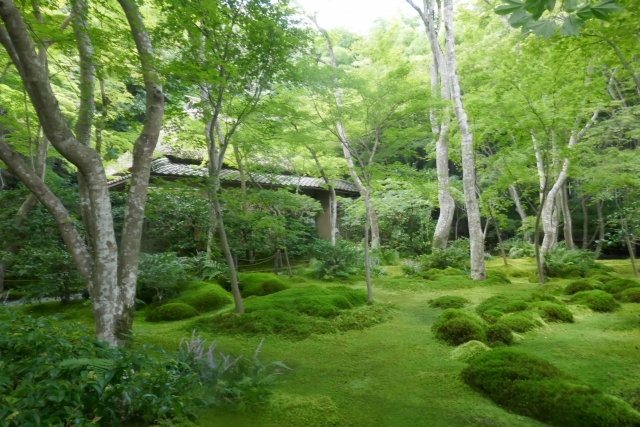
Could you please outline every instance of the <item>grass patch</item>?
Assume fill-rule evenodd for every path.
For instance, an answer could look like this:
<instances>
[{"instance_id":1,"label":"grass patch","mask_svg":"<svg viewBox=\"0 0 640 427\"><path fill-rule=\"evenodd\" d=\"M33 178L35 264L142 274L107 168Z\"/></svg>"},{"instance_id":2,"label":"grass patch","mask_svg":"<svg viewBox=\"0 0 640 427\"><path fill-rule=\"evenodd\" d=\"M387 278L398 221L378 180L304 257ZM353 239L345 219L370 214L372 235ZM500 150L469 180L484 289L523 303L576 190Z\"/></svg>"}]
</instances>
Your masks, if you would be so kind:
<instances>
[{"instance_id":1,"label":"grass patch","mask_svg":"<svg viewBox=\"0 0 640 427\"><path fill-rule=\"evenodd\" d=\"M232 302L232 297L230 293L217 284L205 282L193 282L188 285L187 290L181 293L180 296L171 301L172 302L188 304L194 308L200 313L204 313L216 310Z\"/></svg>"},{"instance_id":2,"label":"grass patch","mask_svg":"<svg viewBox=\"0 0 640 427\"><path fill-rule=\"evenodd\" d=\"M600 290L593 290L591 291L585 291L577 293L571 298L571 302L583 304L590 308L592 310L598 312L610 312L614 311L620 307L620 304L609 294Z\"/></svg>"},{"instance_id":3,"label":"grass patch","mask_svg":"<svg viewBox=\"0 0 640 427\"><path fill-rule=\"evenodd\" d=\"M429 306L435 308L447 309L450 308L458 308L456 309L463 308L469 302L466 298L458 296L443 296L436 299L429 301Z\"/></svg>"},{"instance_id":4,"label":"grass patch","mask_svg":"<svg viewBox=\"0 0 640 427\"><path fill-rule=\"evenodd\" d=\"M195 308L190 305L183 303L168 303L150 310L146 317L146 321L150 322L171 321L183 320L199 315Z\"/></svg>"},{"instance_id":5,"label":"grass patch","mask_svg":"<svg viewBox=\"0 0 640 427\"><path fill-rule=\"evenodd\" d=\"M481 354L471 360L471 364L462 373L463 380L474 389L486 395L496 403L519 414L532 417L555 426L572 427L635 426L640 425L640 414L620 400L605 394L589 385L566 374L545 360L516 350L504 348Z\"/></svg>"},{"instance_id":6,"label":"grass patch","mask_svg":"<svg viewBox=\"0 0 640 427\"><path fill-rule=\"evenodd\" d=\"M74 321L85 324L92 324L94 320L93 312L89 301L80 300L76 300L63 304L58 301L47 302L23 306L18 308L23 314L30 315L34 317L52 316L56 316L64 320L70 321Z\"/></svg>"}]
</instances>

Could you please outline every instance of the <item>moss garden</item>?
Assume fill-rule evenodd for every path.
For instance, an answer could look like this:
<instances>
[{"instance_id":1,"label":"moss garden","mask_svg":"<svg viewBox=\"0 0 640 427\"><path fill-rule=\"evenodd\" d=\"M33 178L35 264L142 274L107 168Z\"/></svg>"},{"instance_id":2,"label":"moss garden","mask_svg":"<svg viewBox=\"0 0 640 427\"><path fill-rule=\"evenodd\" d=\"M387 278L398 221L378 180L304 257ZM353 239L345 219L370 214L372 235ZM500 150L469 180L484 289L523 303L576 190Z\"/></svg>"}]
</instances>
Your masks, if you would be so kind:
<instances>
[{"instance_id":1,"label":"moss garden","mask_svg":"<svg viewBox=\"0 0 640 427\"><path fill-rule=\"evenodd\" d=\"M376 303L367 305L364 282L357 277L341 281L316 280L309 274L289 276L260 273L240 273L245 315L236 315L225 282L186 282L181 293L161 304L141 305L134 321L135 347L158 346L171 353L194 329L208 342L216 341L216 349L233 354L251 355L262 340L261 360L283 362L287 368L278 373L278 382L267 403L256 409L241 410L236 406L210 406L200 410L197 418L183 425L252 427L361 426L640 426L640 288L618 261L601 262L614 269L608 282L590 279L554 279L544 286L531 283L522 271L533 267L532 260L518 259L505 268L496 261L488 262L489 274L498 279L486 283L470 281L458 271L431 271L426 277L404 276L399 267L384 267L386 274L373 278ZM62 323L76 322L92 328L91 309L77 301L64 306L54 302L28 306L18 309L35 317L52 316Z\"/></svg>"}]
</instances>

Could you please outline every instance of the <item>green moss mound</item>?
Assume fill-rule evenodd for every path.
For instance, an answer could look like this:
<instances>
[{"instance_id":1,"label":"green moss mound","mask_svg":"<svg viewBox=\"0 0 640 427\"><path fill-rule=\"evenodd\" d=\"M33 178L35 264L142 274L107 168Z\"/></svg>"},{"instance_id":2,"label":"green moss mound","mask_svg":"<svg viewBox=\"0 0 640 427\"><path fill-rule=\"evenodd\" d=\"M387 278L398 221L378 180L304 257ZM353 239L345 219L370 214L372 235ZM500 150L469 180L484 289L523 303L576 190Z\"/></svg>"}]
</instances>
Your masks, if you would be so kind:
<instances>
[{"instance_id":1,"label":"green moss mound","mask_svg":"<svg viewBox=\"0 0 640 427\"><path fill-rule=\"evenodd\" d=\"M508 327L514 332L520 333L524 333L539 327L542 326L542 322L531 312L520 312L518 313L514 313L500 317L497 323L504 325Z\"/></svg>"},{"instance_id":2,"label":"green moss mound","mask_svg":"<svg viewBox=\"0 0 640 427\"><path fill-rule=\"evenodd\" d=\"M586 305L588 307L592 310L598 312L612 312L620 307L619 303L609 294L603 291L597 290L593 290L591 291L587 291L576 293L571 299L572 302Z\"/></svg>"},{"instance_id":3,"label":"green moss mound","mask_svg":"<svg viewBox=\"0 0 640 427\"><path fill-rule=\"evenodd\" d=\"M588 277L593 280L597 281L604 284L610 282L608 281L616 280L616 277L614 277L600 271L599 273Z\"/></svg>"},{"instance_id":4,"label":"green moss mound","mask_svg":"<svg viewBox=\"0 0 640 427\"><path fill-rule=\"evenodd\" d=\"M463 381L477 391L486 395L497 404L516 413L534 418L554 426L573 427L640 426L640 414L632 409L629 405L620 400L605 394L589 385L564 373L548 362L528 354L508 348L502 348L483 353L472 359L470 365L462 371Z\"/></svg>"},{"instance_id":5,"label":"green moss mound","mask_svg":"<svg viewBox=\"0 0 640 427\"><path fill-rule=\"evenodd\" d=\"M573 313L564 306L560 304L546 301L541 301L532 304L531 308L537 312L546 322L574 323Z\"/></svg>"},{"instance_id":6,"label":"green moss mound","mask_svg":"<svg viewBox=\"0 0 640 427\"><path fill-rule=\"evenodd\" d=\"M523 300L517 299L512 299L502 295L496 295L485 300L477 307L476 311L481 314L489 310L496 310L504 313L508 313L526 310L528 306L527 302Z\"/></svg>"},{"instance_id":7,"label":"green moss mound","mask_svg":"<svg viewBox=\"0 0 640 427\"><path fill-rule=\"evenodd\" d=\"M490 345L494 347L504 345L510 345L513 343L514 339L512 332L510 328L503 324L494 324L489 326L486 330L486 334L487 340Z\"/></svg>"},{"instance_id":8,"label":"green moss mound","mask_svg":"<svg viewBox=\"0 0 640 427\"><path fill-rule=\"evenodd\" d=\"M232 302L232 295L220 286L216 284L205 282L193 282L188 285L188 289L175 298L172 302L177 302L187 304L191 306L201 313L204 313L216 310Z\"/></svg>"},{"instance_id":9,"label":"green moss mound","mask_svg":"<svg viewBox=\"0 0 640 427\"><path fill-rule=\"evenodd\" d=\"M504 313L500 311L492 309L490 309L481 314L481 316L486 322L490 324L494 324L497 323L498 319L503 316L504 316Z\"/></svg>"},{"instance_id":10,"label":"green moss mound","mask_svg":"<svg viewBox=\"0 0 640 427\"><path fill-rule=\"evenodd\" d=\"M559 300L554 296L545 292L534 292L528 300L532 302L544 301L556 303L559 303Z\"/></svg>"},{"instance_id":11,"label":"green moss mound","mask_svg":"<svg viewBox=\"0 0 640 427\"><path fill-rule=\"evenodd\" d=\"M366 294L362 291L344 287L334 287L324 288L313 286L289 289L265 296L248 299L244 303L245 313L241 315L231 312L196 319L196 328L213 332L250 334L254 335L275 334L294 339L303 339L315 334L325 334L355 329L363 329L384 322L392 316L389 306L379 305L366 305Z\"/></svg>"},{"instance_id":12,"label":"green moss mound","mask_svg":"<svg viewBox=\"0 0 640 427\"><path fill-rule=\"evenodd\" d=\"M510 284L511 280L507 276L505 272L496 270L489 270L487 274L486 283L491 285L504 284Z\"/></svg>"},{"instance_id":13,"label":"green moss mound","mask_svg":"<svg viewBox=\"0 0 640 427\"><path fill-rule=\"evenodd\" d=\"M195 308L190 305L183 303L168 303L153 309L148 313L145 320L149 322L172 321L182 320L197 316L198 314Z\"/></svg>"},{"instance_id":14,"label":"green moss mound","mask_svg":"<svg viewBox=\"0 0 640 427\"><path fill-rule=\"evenodd\" d=\"M426 280L437 280L439 276L462 276L465 274L460 270L452 267L448 267L443 269L432 268L423 273L422 277Z\"/></svg>"},{"instance_id":15,"label":"green moss mound","mask_svg":"<svg viewBox=\"0 0 640 427\"><path fill-rule=\"evenodd\" d=\"M616 294L630 288L635 288L640 287L640 282L632 279L615 279L606 283L602 286L602 290L608 293L612 294Z\"/></svg>"},{"instance_id":16,"label":"green moss mound","mask_svg":"<svg viewBox=\"0 0 640 427\"><path fill-rule=\"evenodd\" d=\"M631 303L640 303L640 288L637 287L627 289L620 293L615 295L615 298L622 302Z\"/></svg>"},{"instance_id":17,"label":"green moss mound","mask_svg":"<svg viewBox=\"0 0 640 427\"><path fill-rule=\"evenodd\" d=\"M572 295L576 293L584 291L588 291L596 289L591 280L583 279L575 281L571 282L565 289L564 291L566 295Z\"/></svg>"},{"instance_id":18,"label":"green moss mound","mask_svg":"<svg viewBox=\"0 0 640 427\"><path fill-rule=\"evenodd\" d=\"M479 341L470 341L460 345L454 349L451 353L451 359L458 360L464 362L468 362L480 354L491 350L491 348L485 344Z\"/></svg>"},{"instance_id":19,"label":"green moss mound","mask_svg":"<svg viewBox=\"0 0 640 427\"><path fill-rule=\"evenodd\" d=\"M278 276L272 273L246 273L244 274L239 274L238 278L240 290L243 297L254 296L262 296L271 294L290 288Z\"/></svg>"},{"instance_id":20,"label":"green moss mound","mask_svg":"<svg viewBox=\"0 0 640 427\"><path fill-rule=\"evenodd\" d=\"M466 298L458 296L442 296L429 302L429 306L435 308L447 309L450 308L463 308L469 302Z\"/></svg>"},{"instance_id":21,"label":"green moss mound","mask_svg":"<svg viewBox=\"0 0 640 427\"><path fill-rule=\"evenodd\" d=\"M456 346L472 340L486 342L486 335L483 325L480 320L460 310L454 309L448 309L441 314L432 327L432 330L437 339L441 340L450 345Z\"/></svg>"}]
</instances>

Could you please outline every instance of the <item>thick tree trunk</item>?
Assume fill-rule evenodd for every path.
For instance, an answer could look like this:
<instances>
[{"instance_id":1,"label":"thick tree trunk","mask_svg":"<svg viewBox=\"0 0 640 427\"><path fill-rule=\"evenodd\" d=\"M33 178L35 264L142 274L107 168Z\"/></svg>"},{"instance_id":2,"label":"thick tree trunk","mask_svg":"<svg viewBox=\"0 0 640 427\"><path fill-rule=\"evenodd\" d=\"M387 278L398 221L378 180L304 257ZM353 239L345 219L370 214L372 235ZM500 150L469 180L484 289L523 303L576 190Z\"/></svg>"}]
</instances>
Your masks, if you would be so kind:
<instances>
[{"instance_id":1,"label":"thick tree trunk","mask_svg":"<svg viewBox=\"0 0 640 427\"><path fill-rule=\"evenodd\" d=\"M454 107L454 111L458 124L461 137L462 164L463 174L463 185L469 230L471 250L471 278L475 280L482 280L486 279L484 260L484 244L478 203L476 195L476 185L474 157L473 137L470 131L467 116L462 101L456 66L453 20L453 0L444 0L444 19L446 55L448 79L450 83L451 95Z\"/></svg>"},{"instance_id":2,"label":"thick tree trunk","mask_svg":"<svg viewBox=\"0 0 640 427\"><path fill-rule=\"evenodd\" d=\"M571 211L569 207L568 200L569 196L568 194L566 181L561 190L560 196L563 219L563 228L565 243L568 249L574 249L574 243L572 230L572 226Z\"/></svg>"}]
</instances>

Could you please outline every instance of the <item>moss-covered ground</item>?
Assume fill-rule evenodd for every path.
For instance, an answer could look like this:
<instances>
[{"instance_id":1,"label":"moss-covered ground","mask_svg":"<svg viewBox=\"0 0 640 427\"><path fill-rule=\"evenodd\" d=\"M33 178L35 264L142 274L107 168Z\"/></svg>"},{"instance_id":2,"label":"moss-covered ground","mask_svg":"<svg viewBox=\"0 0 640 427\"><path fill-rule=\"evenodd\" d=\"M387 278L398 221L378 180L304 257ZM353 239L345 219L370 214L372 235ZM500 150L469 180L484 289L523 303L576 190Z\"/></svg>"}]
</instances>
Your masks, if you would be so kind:
<instances>
[{"instance_id":1,"label":"moss-covered ground","mask_svg":"<svg viewBox=\"0 0 640 427\"><path fill-rule=\"evenodd\" d=\"M542 422L506 411L462 382L461 372L468 364L450 357L454 349L434 337L431 328L443 309L429 307L429 301L447 295L464 297L470 302L464 309L471 311L490 296L500 295L525 300L541 287L529 282L527 276L533 266L532 260L511 260L508 268L501 267L502 259L488 261L488 268L506 272L512 284L471 282L459 276L440 276L434 279L403 278L398 267L387 267L388 275L373 279L375 301L395 306L391 320L364 329L309 337L300 341L274 335L267 336L260 356L266 362L280 359L294 370L283 376L269 407L253 414L221 409L204 409L198 421L198 425L216 427L433 426L544 426ZM546 360L564 372L604 392L626 399L640 392L640 303L622 303L619 309L610 313L597 313L583 306L572 304L565 306L573 312L574 323L549 323L520 335L512 347ZM137 312L134 328L136 343L158 345L169 351L174 351L194 320L154 323L144 322L145 311ZM262 336L257 335L217 334L203 330L203 338L218 341L218 348L226 352L252 354ZM293 288L309 286L329 287L338 284L293 277L282 279ZM65 319L76 319L90 326L88 307L75 303ZM628 261L602 261L615 269L614 276L631 278L631 270ZM572 280L556 280L545 286L545 290L558 291L556 297L563 302L571 299L561 292ZM52 314L56 307L31 308L32 314ZM342 285L364 290L364 282L354 281Z\"/></svg>"}]
</instances>

